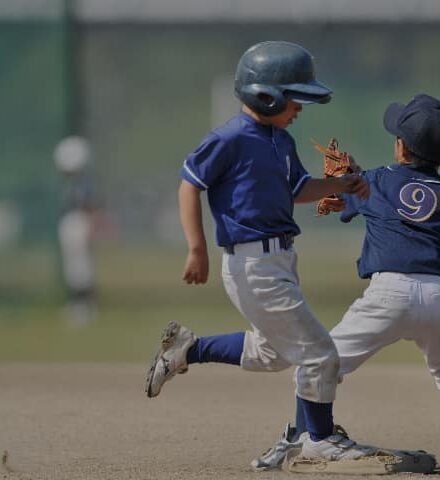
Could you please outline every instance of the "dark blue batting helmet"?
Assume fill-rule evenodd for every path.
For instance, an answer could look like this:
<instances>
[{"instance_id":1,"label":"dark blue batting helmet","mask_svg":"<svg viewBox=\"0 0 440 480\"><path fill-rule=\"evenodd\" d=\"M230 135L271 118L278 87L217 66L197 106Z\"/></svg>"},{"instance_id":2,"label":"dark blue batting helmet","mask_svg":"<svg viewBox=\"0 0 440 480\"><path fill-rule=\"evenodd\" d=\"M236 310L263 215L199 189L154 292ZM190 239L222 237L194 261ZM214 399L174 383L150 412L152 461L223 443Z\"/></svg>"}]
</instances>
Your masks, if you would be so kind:
<instances>
[{"instance_id":1,"label":"dark blue batting helmet","mask_svg":"<svg viewBox=\"0 0 440 480\"><path fill-rule=\"evenodd\" d=\"M257 113L268 116L275 115L284 111L289 100L293 100L299 103L326 103L330 101L332 92L327 86L316 80L314 64L312 55L305 49L299 45L284 41L265 41L257 44L248 49L242 56L237 67L235 79L235 94L243 103Z\"/></svg>"}]
</instances>

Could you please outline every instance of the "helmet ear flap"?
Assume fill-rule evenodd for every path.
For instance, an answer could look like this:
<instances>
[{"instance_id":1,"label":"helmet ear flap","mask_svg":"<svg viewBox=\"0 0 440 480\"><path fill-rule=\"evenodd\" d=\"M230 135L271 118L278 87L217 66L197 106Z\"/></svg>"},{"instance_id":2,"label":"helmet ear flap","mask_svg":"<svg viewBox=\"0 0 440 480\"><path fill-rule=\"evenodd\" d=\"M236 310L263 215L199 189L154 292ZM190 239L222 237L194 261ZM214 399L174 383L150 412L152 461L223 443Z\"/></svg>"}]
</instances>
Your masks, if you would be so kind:
<instances>
[{"instance_id":1,"label":"helmet ear flap","mask_svg":"<svg viewBox=\"0 0 440 480\"><path fill-rule=\"evenodd\" d=\"M272 116L280 113L285 110L287 104L287 100L283 93L279 88L269 85L252 84L248 85L243 85L240 89L236 89L236 94L241 101L257 113L267 116Z\"/></svg>"}]
</instances>

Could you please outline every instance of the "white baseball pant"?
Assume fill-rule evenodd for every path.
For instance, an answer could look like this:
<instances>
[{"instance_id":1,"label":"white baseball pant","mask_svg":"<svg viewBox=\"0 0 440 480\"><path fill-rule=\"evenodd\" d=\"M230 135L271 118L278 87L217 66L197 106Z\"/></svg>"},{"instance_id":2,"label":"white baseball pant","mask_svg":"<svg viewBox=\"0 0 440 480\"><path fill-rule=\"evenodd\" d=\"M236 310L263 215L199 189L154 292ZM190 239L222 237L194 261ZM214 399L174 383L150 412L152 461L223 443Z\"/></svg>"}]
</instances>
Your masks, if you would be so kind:
<instances>
[{"instance_id":1,"label":"white baseball pant","mask_svg":"<svg viewBox=\"0 0 440 480\"><path fill-rule=\"evenodd\" d=\"M246 331L241 364L242 368L251 371L279 371L294 365L299 365L296 375L297 395L307 400L323 403L331 403L335 398L339 365L337 351L329 334L312 313L304 299L300 289L296 267L297 256L293 246L286 250L279 247L279 239L270 239L270 253L264 253L262 241L234 245L234 254L223 253L222 272L225 289L232 302L252 326L252 331Z\"/></svg>"},{"instance_id":2,"label":"white baseball pant","mask_svg":"<svg viewBox=\"0 0 440 480\"><path fill-rule=\"evenodd\" d=\"M91 222L88 214L78 210L74 210L64 215L59 224L58 231L59 238L62 257L63 271L66 283L69 288L76 290L90 289L93 286L95 273L94 264L91 248Z\"/></svg>"},{"instance_id":3,"label":"white baseball pant","mask_svg":"<svg viewBox=\"0 0 440 480\"><path fill-rule=\"evenodd\" d=\"M341 380L344 375L353 371L375 353L384 347L402 339L415 341L424 355L430 372L434 378L438 389L440 389L440 276L423 274L405 274L388 272L374 274L368 287L361 298L357 299L351 306L342 319L330 332L340 356L340 370Z\"/></svg>"}]
</instances>

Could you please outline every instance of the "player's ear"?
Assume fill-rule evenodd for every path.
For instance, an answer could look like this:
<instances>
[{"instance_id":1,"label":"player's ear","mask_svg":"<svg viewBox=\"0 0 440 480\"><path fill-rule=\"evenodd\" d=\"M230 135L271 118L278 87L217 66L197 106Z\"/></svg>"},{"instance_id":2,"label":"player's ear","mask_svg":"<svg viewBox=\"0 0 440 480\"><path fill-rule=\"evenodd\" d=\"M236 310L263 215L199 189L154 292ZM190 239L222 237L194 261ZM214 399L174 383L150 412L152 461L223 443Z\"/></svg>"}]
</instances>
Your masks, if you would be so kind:
<instances>
[{"instance_id":1,"label":"player's ear","mask_svg":"<svg viewBox=\"0 0 440 480\"><path fill-rule=\"evenodd\" d=\"M403 140L399 137L396 137L395 140L395 151L396 157L401 158L403 154L404 144Z\"/></svg>"},{"instance_id":2,"label":"player's ear","mask_svg":"<svg viewBox=\"0 0 440 480\"><path fill-rule=\"evenodd\" d=\"M400 142L400 146L402 157L406 160L410 162L411 162L412 158L412 154L410 150L408 148L403 139L398 137L398 142Z\"/></svg>"},{"instance_id":3,"label":"player's ear","mask_svg":"<svg viewBox=\"0 0 440 480\"><path fill-rule=\"evenodd\" d=\"M270 107L274 105L275 103L275 99L273 96L266 93L260 93L257 95L259 100L267 106Z\"/></svg>"}]
</instances>

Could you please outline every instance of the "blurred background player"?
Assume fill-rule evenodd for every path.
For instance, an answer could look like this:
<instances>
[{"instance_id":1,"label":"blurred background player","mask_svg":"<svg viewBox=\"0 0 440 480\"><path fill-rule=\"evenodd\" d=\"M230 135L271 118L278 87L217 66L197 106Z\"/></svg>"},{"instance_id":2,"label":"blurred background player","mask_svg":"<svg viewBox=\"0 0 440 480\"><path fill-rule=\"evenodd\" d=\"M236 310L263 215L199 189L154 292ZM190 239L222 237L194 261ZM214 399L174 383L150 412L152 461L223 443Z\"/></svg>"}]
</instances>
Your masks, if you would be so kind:
<instances>
[{"instance_id":1,"label":"blurred background player","mask_svg":"<svg viewBox=\"0 0 440 480\"><path fill-rule=\"evenodd\" d=\"M96 202L90 169L91 157L91 149L89 141L82 137L76 136L70 136L62 140L57 146L54 152L54 159L56 167L63 177L62 202L62 211L58 226L58 235L61 258L62 273L68 301L67 308L68 321L77 326L86 324L94 318L96 305L96 282L95 261L93 247L94 216L96 208Z\"/></svg>"}]
</instances>

